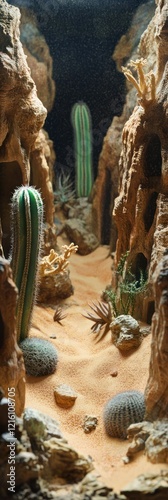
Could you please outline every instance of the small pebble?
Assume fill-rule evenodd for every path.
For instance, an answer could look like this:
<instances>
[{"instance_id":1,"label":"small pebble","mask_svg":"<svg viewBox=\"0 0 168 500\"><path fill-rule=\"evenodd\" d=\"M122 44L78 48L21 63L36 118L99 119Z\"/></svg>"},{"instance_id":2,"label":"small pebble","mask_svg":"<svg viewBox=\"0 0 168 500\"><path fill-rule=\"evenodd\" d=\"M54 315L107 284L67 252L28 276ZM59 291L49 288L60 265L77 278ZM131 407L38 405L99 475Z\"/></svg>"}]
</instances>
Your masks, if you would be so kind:
<instances>
[{"instance_id":1,"label":"small pebble","mask_svg":"<svg viewBox=\"0 0 168 500\"><path fill-rule=\"evenodd\" d=\"M110 375L113 377L116 377L118 375L118 371L113 371L113 373L112 371Z\"/></svg>"}]
</instances>

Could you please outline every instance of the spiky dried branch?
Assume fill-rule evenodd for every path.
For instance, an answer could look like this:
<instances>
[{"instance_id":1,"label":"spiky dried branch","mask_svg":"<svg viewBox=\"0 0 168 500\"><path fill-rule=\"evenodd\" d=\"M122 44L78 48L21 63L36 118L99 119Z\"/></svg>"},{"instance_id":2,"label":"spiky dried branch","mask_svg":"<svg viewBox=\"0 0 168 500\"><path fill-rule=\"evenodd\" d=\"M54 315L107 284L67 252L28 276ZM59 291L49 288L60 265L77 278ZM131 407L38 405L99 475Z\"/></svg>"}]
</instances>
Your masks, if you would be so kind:
<instances>
[{"instance_id":1,"label":"spiky dried branch","mask_svg":"<svg viewBox=\"0 0 168 500\"><path fill-rule=\"evenodd\" d=\"M61 321L66 317L65 313L64 315L60 306L57 306L55 310L54 317L53 315L53 320L57 322L62 326L62 325Z\"/></svg>"},{"instance_id":2,"label":"spiky dried branch","mask_svg":"<svg viewBox=\"0 0 168 500\"><path fill-rule=\"evenodd\" d=\"M111 304L98 301L96 304L94 301L92 305L89 304L90 307L94 313L94 314L87 311L87 315L82 315L86 318L94 322L91 328L92 332L97 333L99 333L104 327L103 335L104 335L108 332L110 328L110 324L112 320L112 311Z\"/></svg>"}]
</instances>

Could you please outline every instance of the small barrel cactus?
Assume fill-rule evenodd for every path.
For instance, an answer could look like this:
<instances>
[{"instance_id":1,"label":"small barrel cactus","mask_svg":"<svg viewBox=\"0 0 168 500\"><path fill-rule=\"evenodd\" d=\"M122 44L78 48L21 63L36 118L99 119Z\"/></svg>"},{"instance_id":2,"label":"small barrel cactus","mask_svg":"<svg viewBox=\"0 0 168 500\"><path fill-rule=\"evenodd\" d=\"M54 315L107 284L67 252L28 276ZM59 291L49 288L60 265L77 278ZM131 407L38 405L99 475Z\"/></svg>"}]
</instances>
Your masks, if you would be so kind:
<instances>
[{"instance_id":1,"label":"small barrel cactus","mask_svg":"<svg viewBox=\"0 0 168 500\"><path fill-rule=\"evenodd\" d=\"M29 375L36 376L41 376L53 374L55 372L58 360L58 356L57 351L55 347L52 343L47 340L38 338L32 338L26 338L20 343L20 347L23 353L24 360L26 372Z\"/></svg>"},{"instance_id":2,"label":"small barrel cactus","mask_svg":"<svg viewBox=\"0 0 168 500\"><path fill-rule=\"evenodd\" d=\"M144 396L141 392L134 390L123 392L116 395L111 399L107 402L104 408L104 415L103 415L105 430L109 436L118 438L123 439L127 439L127 428L133 423L140 422L143 420L145 412L145 405Z\"/></svg>"}]
</instances>

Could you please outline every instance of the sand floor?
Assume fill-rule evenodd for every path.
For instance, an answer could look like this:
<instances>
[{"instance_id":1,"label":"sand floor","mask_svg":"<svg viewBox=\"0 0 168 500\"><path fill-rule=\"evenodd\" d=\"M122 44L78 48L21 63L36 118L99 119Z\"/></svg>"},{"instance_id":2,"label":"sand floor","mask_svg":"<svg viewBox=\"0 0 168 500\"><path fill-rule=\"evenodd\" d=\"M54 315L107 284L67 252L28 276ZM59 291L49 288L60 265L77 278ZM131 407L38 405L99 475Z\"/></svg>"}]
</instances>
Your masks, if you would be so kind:
<instances>
[{"instance_id":1,"label":"sand floor","mask_svg":"<svg viewBox=\"0 0 168 500\"><path fill-rule=\"evenodd\" d=\"M52 376L37 378L27 376L26 397L26 407L35 408L49 415L58 421L63 435L76 450L86 456L90 455L93 459L95 468L104 483L118 492L127 484L140 474L149 471L156 472L168 466L161 464L150 464L142 452L130 463L126 465L121 461L128 448L128 442L110 438L106 435L103 424L102 414L104 405L111 397L119 392L132 389L144 390L148 376L151 335L145 337L140 347L124 355L111 343L110 331L103 339L98 341L97 337L89 330L93 323L81 315L89 310L88 303L99 300L102 292L111 280L111 259L108 255L109 251L108 246L101 246L88 256L72 255L69 266L71 279L74 289L74 295L60 303L67 316L62 322L63 326L53 321L54 310L52 306L48 307L35 306L30 336L37 336L51 341L58 348L59 358L57 370ZM56 404L54 396L54 387L62 383L70 385L78 394L75 404L71 409L63 409ZM85 415L92 415L98 417L98 427L87 435L82 427ZM118 372L117 378L110 375L114 371ZM66 242L59 238L59 244ZM56 339L50 339L52 335L56 335Z\"/></svg>"}]
</instances>

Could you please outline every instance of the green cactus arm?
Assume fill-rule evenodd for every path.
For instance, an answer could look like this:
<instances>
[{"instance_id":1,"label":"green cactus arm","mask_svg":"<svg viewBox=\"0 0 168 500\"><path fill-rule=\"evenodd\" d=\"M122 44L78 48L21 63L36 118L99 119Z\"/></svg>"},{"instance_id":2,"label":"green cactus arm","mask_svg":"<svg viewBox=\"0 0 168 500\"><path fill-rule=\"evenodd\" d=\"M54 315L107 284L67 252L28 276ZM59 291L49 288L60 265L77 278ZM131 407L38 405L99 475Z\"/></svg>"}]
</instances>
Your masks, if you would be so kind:
<instances>
[{"instance_id":1,"label":"green cactus arm","mask_svg":"<svg viewBox=\"0 0 168 500\"><path fill-rule=\"evenodd\" d=\"M37 279L37 266L38 262L42 236L43 214L43 204L40 193L35 188L26 186L22 186L15 191L13 195L12 202L12 244L11 265L13 272L13 277L19 292L16 315L17 330L18 340L22 340L27 337L36 293Z\"/></svg>"}]
</instances>

